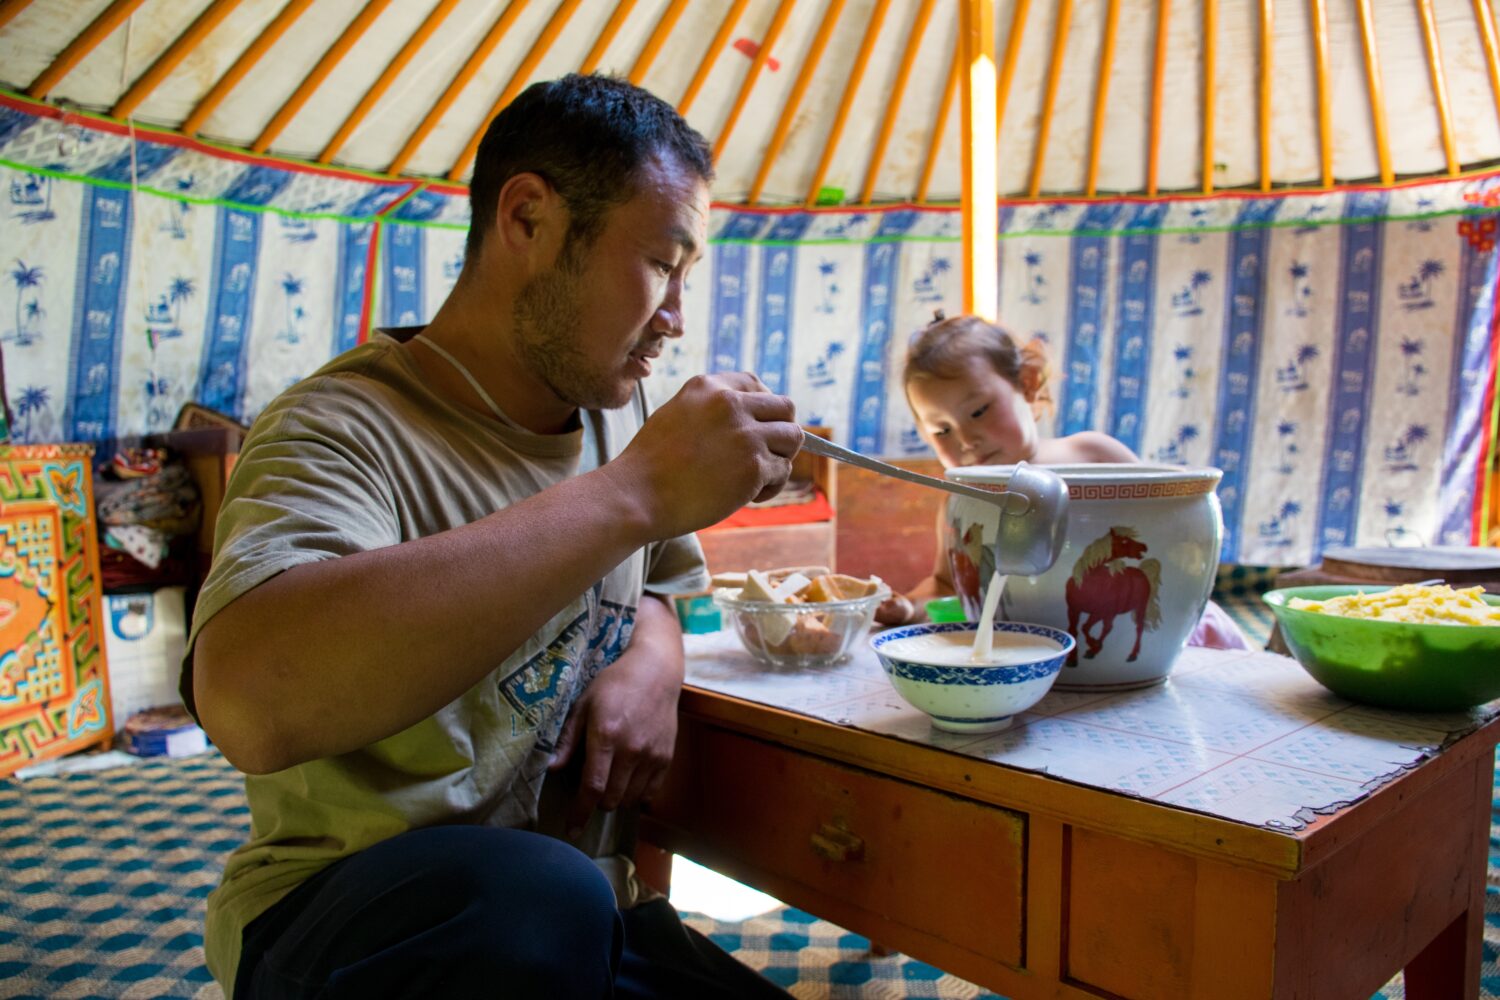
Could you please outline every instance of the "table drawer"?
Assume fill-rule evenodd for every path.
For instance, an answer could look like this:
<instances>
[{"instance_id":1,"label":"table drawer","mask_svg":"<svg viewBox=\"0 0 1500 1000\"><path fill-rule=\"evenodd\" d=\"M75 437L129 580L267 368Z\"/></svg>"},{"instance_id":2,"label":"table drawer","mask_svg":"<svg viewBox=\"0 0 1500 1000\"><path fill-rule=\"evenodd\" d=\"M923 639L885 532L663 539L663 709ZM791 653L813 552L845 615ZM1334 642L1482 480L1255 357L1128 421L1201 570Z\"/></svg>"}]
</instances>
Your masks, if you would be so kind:
<instances>
[{"instance_id":1,"label":"table drawer","mask_svg":"<svg viewBox=\"0 0 1500 1000\"><path fill-rule=\"evenodd\" d=\"M948 942L1019 968L1023 960L1026 816L855 768L841 766L685 719L669 785L651 809L651 824L672 831L673 848L725 869L787 899L832 897L885 920L928 932L941 926Z\"/></svg>"}]
</instances>

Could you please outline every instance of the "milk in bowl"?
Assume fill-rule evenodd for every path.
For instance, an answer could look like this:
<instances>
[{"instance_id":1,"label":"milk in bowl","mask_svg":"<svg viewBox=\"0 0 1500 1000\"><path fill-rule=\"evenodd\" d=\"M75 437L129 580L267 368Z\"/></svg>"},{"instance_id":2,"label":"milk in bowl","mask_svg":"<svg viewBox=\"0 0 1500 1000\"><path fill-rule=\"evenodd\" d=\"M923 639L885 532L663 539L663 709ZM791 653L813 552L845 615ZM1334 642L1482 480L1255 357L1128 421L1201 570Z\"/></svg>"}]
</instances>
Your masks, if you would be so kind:
<instances>
[{"instance_id":1,"label":"milk in bowl","mask_svg":"<svg viewBox=\"0 0 1500 1000\"><path fill-rule=\"evenodd\" d=\"M1165 679L1202 613L1214 583L1222 536L1222 518L1215 489L1222 474L1219 469L1147 464L1049 465L1068 485L1069 517L1063 550L1051 570L1034 577L1008 577L1000 604L1001 619L1046 624L1067 633L1076 643L1055 685L1060 689L1144 687ZM993 572L999 509L981 501L953 495L947 502L943 540L955 586L969 616L978 618L985 585ZM948 479L973 485L1003 488L1014 466L974 466L947 470Z\"/></svg>"},{"instance_id":2,"label":"milk in bowl","mask_svg":"<svg viewBox=\"0 0 1500 1000\"><path fill-rule=\"evenodd\" d=\"M914 707L928 714L937 728L960 733L986 733L1008 728L1013 717L1041 700L1054 683L1074 642L1064 633L1048 626L996 621L988 654L975 660L976 622L925 623L886 630L869 640L896 692Z\"/></svg>"}]
</instances>

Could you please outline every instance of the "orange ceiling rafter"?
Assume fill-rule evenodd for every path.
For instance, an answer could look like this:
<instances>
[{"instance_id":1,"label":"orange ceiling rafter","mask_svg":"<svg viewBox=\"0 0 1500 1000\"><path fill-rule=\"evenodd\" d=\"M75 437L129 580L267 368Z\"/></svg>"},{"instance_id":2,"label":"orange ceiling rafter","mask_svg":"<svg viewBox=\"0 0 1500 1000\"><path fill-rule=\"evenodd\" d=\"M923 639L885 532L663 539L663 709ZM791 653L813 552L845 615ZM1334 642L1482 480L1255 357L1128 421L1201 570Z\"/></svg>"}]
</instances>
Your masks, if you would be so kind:
<instances>
[{"instance_id":1,"label":"orange ceiling rafter","mask_svg":"<svg viewBox=\"0 0 1500 1000\"><path fill-rule=\"evenodd\" d=\"M556 41L577 9L581 0L564 0L559 5L513 74L495 103L448 172L449 180L460 180L473 162L484 134L492 120L520 94L529 81L532 74Z\"/></svg>"},{"instance_id":2,"label":"orange ceiling rafter","mask_svg":"<svg viewBox=\"0 0 1500 1000\"><path fill-rule=\"evenodd\" d=\"M194 108L180 128L184 135L196 136L209 117L309 6L313 0L291 0L268 25L262 30L208 93Z\"/></svg>"},{"instance_id":3,"label":"orange ceiling rafter","mask_svg":"<svg viewBox=\"0 0 1500 1000\"><path fill-rule=\"evenodd\" d=\"M1072 0L1059 0L1051 57L1044 94L1042 114L1038 126L1031 177L1028 190L1029 197L1036 198L1040 194L1044 161L1049 139L1051 122L1056 100L1064 54L1071 24Z\"/></svg>"},{"instance_id":4,"label":"orange ceiling rafter","mask_svg":"<svg viewBox=\"0 0 1500 1000\"><path fill-rule=\"evenodd\" d=\"M1317 109L1321 179L1325 188L1333 185L1333 154L1330 70L1326 0L1311 0L1312 21L1317 97Z\"/></svg>"},{"instance_id":5,"label":"orange ceiling rafter","mask_svg":"<svg viewBox=\"0 0 1500 1000\"><path fill-rule=\"evenodd\" d=\"M853 100L862 80L875 44L889 9L891 0L877 0L843 94L834 124L826 141L804 203L810 207L816 203L852 106Z\"/></svg>"},{"instance_id":6,"label":"orange ceiling rafter","mask_svg":"<svg viewBox=\"0 0 1500 1000\"><path fill-rule=\"evenodd\" d=\"M1260 65L1258 110L1259 120L1259 156L1260 190L1271 191L1273 181L1271 161L1272 109L1272 85L1274 30L1273 0L1260 0Z\"/></svg>"},{"instance_id":7,"label":"orange ceiling rafter","mask_svg":"<svg viewBox=\"0 0 1500 1000\"><path fill-rule=\"evenodd\" d=\"M331 163L359 126L422 47L461 0L440 0L437 6L429 13L359 102L317 158L323 163Z\"/></svg>"},{"instance_id":8,"label":"orange ceiling rafter","mask_svg":"<svg viewBox=\"0 0 1500 1000\"><path fill-rule=\"evenodd\" d=\"M1456 153L1449 105L1447 85L1442 63L1441 50L1431 0L1418 0L1417 5L1421 16L1425 46L1448 173L1451 177L1456 176L1460 169Z\"/></svg>"},{"instance_id":9,"label":"orange ceiling rafter","mask_svg":"<svg viewBox=\"0 0 1500 1000\"><path fill-rule=\"evenodd\" d=\"M605 53L634 8L636 0L619 0L613 13L580 66L578 72L586 75L594 72L602 61Z\"/></svg>"},{"instance_id":10,"label":"orange ceiling rafter","mask_svg":"<svg viewBox=\"0 0 1500 1000\"><path fill-rule=\"evenodd\" d=\"M265 152L332 72L349 53L364 34L386 8L392 0L369 0L366 5L322 57L292 95L277 112L251 145L252 152Z\"/></svg>"},{"instance_id":11,"label":"orange ceiling rafter","mask_svg":"<svg viewBox=\"0 0 1500 1000\"><path fill-rule=\"evenodd\" d=\"M1383 83L1374 31L1373 16L1370 0L1355 0L1360 26L1367 80L1381 181L1385 184L1391 184L1394 178L1392 169L1383 92Z\"/></svg>"},{"instance_id":12,"label":"orange ceiling rafter","mask_svg":"<svg viewBox=\"0 0 1500 1000\"><path fill-rule=\"evenodd\" d=\"M1203 99L1201 189L1204 194L1212 193L1215 184L1214 167L1214 141L1218 20L1218 0L1203 0Z\"/></svg>"},{"instance_id":13,"label":"orange ceiling rafter","mask_svg":"<svg viewBox=\"0 0 1500 1000\"><path fill-rule=\"evenodd\" d=\"M639 86L644 79L665 41L687 6L688 0L673 0L663 13L656 26L638 56L628 75L628 81Z\"/></svg>"},{"instance_id":14,"label":"orange ceiling rafter","mask_svg":"<svg viewBox=\"0 0 1500 1000\"><path fill-rule=\"evenodd\" d=\"M29 6L32 0L0 0L0 30L4 27L7 23Z\"/></svg>"},{"instance_id":15,"label":"orange ceiling rafter","mask_svg":"<svg viewBox=\"0 0 1500 1000\"><path fill-rule=\"evenodd\" d=\"M913 20L904 54L887 103L886 112L868 164L860 204L871 205L876 183L886 150L896 122L914 64L916 56L930 19L935 0L923 0Z\"/></svg>"},{"instance_id":16,"label":"orange ceiling rafter","mask_svg":"<svg viewBox=\"0 0 1500 1000\"><path fill-rule=\"evenodd\" d=\"M734 0L719 29L701 60L698 68L687 89L677 105L678 114L686 117L718 57L727 44L749 0Z\"/></svg>"},{"instance_id":17,"label":"orange ceiling rafter","mask_svg":"<svg viewBox=\"0 0 1500 1000\"><path fill-rule=\"evenodd\" d=\"M241 0L214 0L151 66L139 78L109 112L113 118L128 119L135 110L172 72L214 28L238 6Z\"/></svg>"},{"instance_id":18,"label":"orange ceiling rafter","mask_svg":"<svg viewBox=\"0 0 1500 1000\"><path fill-rule=\"evenodd\" d=\"M1481 36L1486 59L1486 66L1490 82L1492 95L1497 107L1497 116L1500 116L1500 51L1500 47L1497 43L1494 14L1487 0L1473 0L1473 7L1477 26Z\"/></svg>"},{"instance_id":19,"label":"orange ceiling rafter","mask_svg":"<svg viewBox=\"0 0 1500 1000\"><path fill-rule=\"evenodd\" d=\"M528 0L511 0L439 98L408 139L386 170L390 174L399 176L429 135L496 48L527 5Z\"/></svg>"},{"instance_id":20,"label":"orange ceiling rafter","mask_svg":"<svg viewBox=\"0 0 1500 1000\"><path fill-rule=\"evenodd\" d=\"M752 205L758 202L775 160L779 156L806 91L820 63L830 37L845 5L845 0L830 0L825 10L820 25L782 110L747 197L747 202Z\"/></svg>"},{"instance_id":21,"label":"orange ceiling rafter","mask_svg":"<svg viewBox=\"0 0 1500 1000\"><path fill-rule=\"evenodd\" d=\"M937 156L958 85L962 62L962 38L956 40L943 95L929 144L920 181L915 196L915 201L920 204L926 202L937 160Z\"/></svg>"},{"instance_id":22,"label":"orange ceiling rafter","mask_svg":"<svg viewBox=\"0 0 1500 1000\"><path fill-rule=\"evenodd\" d=\"M996 130L998 136L1002 128L1013 81L1029 9L1030 0L1017 0L1012 16L1006 51L1002 61L997 88L996 117Z\"/></svg>"},{"instance_id":23,"label":"orange ceiling rafter","mask_svg":"<svg viewBox=\"0 0 1500 1000\"><path fill-rule=\"evenodd\" d=\"M1112 72L1119 16L1119 0L1107 0L1106 22L1100 60L1100 72L1098 77L1092 126L1090 138L1088 164L1085 188L1085 194L1089 197L1096 196L1101 145L1108 99L1109 83Z\"/></svg>"},{"instance_id":24,"label":"orange ceiling rafter","mask_svg":"<svg viewBox=\"0 0 1500 1000\"><path fill-rule=\"evenodd\" d=\"M781 0L764 38L760 41L750 67L727 117L712 147L712 159L717 162L732 133L734 128L765 65L795 4L795 0Z\"/></svg>"},{"instance_id":25,"label":"orange ceiling rafter","mask_svg":"<svg viewBox=\"0 0 1500 1000\"><path fill-rule=\"evenodd\" d=\"M35 99L44 99L89 53L123 24L140 7L144 0L115 0L59 53L27 90L27 95Z\"/></svg>"},{"instance_id":26,"label":"orange ceiling rafter","mask_svg":"<svg viewBox=\"0 0 1500 1000\"><path fill-rule=\"evenodd\" d=\"M1158 7L1148 130L1147 195L1154 195L1158 192L1163 93L1171 0L1159 0Z\"/></svg>"}]
</instances>

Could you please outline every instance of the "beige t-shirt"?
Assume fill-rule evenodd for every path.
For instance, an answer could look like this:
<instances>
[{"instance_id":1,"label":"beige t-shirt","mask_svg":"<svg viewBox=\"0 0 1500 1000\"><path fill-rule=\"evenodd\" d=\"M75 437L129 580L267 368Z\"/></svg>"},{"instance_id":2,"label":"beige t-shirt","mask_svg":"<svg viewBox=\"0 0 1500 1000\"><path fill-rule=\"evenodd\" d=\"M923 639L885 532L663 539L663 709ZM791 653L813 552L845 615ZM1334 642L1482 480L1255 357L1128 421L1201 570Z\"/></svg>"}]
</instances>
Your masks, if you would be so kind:
<instances>
[{"instance_id":1,"label":"beige t-shirt","mask_svg":"<svg viewBox=\"0 0 1500 1000\"><path fill-rule=\"evenodd\" d=\"M239 596L291 566L405 542L467 524L614 458L648 415L643 392L619 411L582 411L578 430L545 436L467 409L430 390L399 344L380 334L286 391L256 421L236 465L217 525L213 565L197 603L181 687L192 710L192 647L203 624ZM427 825L459 823L535 828L546 765L570 706L594 676L627 646L642 592L680 593L706 587L701 548L689 535L641 549L562 610L481 682L435 715L361 750L245 779L251 814L251 841L231 854L220 886L209 896L205 946L210 970L231 990L244 927L293 888L328 864L399 833Z\"/></svg>"}]
</instances>

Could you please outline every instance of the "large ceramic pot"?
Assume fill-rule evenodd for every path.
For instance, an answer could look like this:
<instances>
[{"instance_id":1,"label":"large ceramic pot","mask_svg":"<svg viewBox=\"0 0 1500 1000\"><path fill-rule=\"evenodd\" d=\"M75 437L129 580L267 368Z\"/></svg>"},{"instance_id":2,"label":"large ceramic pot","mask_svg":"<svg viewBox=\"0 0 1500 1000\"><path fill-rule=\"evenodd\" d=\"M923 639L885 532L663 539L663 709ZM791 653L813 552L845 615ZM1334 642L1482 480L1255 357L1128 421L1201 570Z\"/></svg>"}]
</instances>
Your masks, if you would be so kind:
<instances>
[{"instance_id":1,"label":"large ceramic pot","mask_svg":"<svg viewBox=\"0 0 1500 1000\"><path fill-rule=\"evenodd\" d=\"M1006 620L1044 624L1069 632L1077 644L1055 686L1060 689L1129 689L1164 681L1203 612L1214 582L1222 533L1222 518L1215 488L1222 475L1219 469L1140 464L1049 466L1069 484L1067 540L1054 567L1040 576L1007 578L999 614ZM950 570L969 618L979 618L984 588L993 574L999 507L977 500L952 495L946 508L945 541ZM948 470L946 478L974 485L1004 488L1014 466L978 466Z\"/></svg>"}]
</instances>

